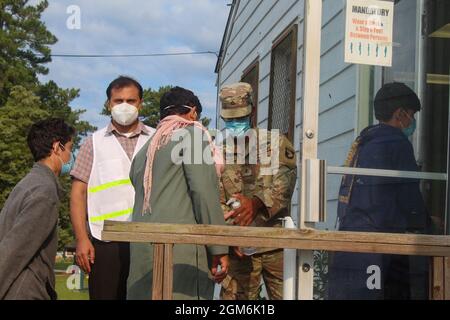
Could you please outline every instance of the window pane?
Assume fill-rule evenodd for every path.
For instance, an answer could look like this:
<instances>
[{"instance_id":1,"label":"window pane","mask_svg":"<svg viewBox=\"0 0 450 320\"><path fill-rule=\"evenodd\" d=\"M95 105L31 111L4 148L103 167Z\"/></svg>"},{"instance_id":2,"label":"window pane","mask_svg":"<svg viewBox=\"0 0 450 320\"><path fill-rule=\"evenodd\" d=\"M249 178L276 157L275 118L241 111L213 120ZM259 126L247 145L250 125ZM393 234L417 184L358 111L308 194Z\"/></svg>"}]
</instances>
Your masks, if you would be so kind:
<instances>
[{"instance_id":1,"label":"window pane","mask_svg":"<svg viewBox=\"0 0 450 320\"><path fill-rule=\"evenodd\" d=\"M433 259L428 257L393 255L315 251L314 256L314 300L425 300L430 299L429 293L430 266Z\"/></svg>"},{"instance_id":2,"label":"window pane","mask_svg":"<svg viewBox=\"0 0 450 320\"><path fill-rule=\"evenodd\" d=\"M257 118L258 102L259 79L259 64L258 62L252 66L244 75L241 81L247 83L251 85L253 90L253 110L251 124L254 129L258 126Z\"/></svg>"},{"instance_id":3,"label":"window pane","mask_svg":"<svg viewBox=\"0 0 450 320\"><path fill-rule=\"evenodd\" d=\"M450 47L445 26L450 23L450 1L395 1L394 33L393 66L389 67L349 64L343 60L344 44L340 39L345 32L345 11L337 11L338 7L323 6L318 147L318 159L326 160L329 167L363 169L355 174L347 173L345 184L341 186L342 176L329 175L326 187L328 195L326 223L318 227L333 228L336 221L338 199L349 198L350 211L362 219L375 219L380 232L411 232L437 234L448 234L444 223L449 220L447 210L448 187L446 175L448 168L450 89L448 81L438 75L448 75L450 68ZM360 172L369 169L395 172L394 176L385 176L380 172L368 176ZM382 219L383 214L387 220L407 215L403 221L397 221L398 230L394 230L394 224ZM394 82L404 82L403 86L385 86ZM415 177L407 178L412 172ZM428 225L424 226L425 215ZM416 108L420 103L420 111Z\"/></svg>"},{"instance_id":4,"label":"window pane","mask_svg":"<svg viewBox=\"0 0 450 320\"><path fill-rule=\"evenodd\" d=\"M271 90L270 113L270 125L271 129L279 129L281 134L286 134L292 141L293 129L293 112L292 112L294 104L293 98L295 89L295 75L293 78L293 72L296 68L294 56L295 55L296 41L296 32L291 31L288 36L279 43L272 51L272 67Z\"/></svg>"}]
</instances>

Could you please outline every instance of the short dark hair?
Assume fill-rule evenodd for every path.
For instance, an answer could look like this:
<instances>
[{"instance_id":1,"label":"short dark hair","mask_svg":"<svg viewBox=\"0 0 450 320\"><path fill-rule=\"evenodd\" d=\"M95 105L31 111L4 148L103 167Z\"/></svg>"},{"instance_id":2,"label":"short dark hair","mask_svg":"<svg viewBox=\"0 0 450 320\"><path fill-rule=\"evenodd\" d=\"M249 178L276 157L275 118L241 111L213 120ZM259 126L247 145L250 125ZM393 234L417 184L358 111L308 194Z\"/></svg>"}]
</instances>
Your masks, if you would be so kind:
<instances>
[{"instance_id":1,"label":"short dark hair","mask_svg":"<svg viewBox=\"0 0 450 320\"><path fill-rule=\"evenodd\" d=\"M408 110L412 110L417 112L421 110L421 104L419 99L415 92L403 83L395 82L386 84L379 90L376 96L374 101L375 115L378 120L383 121L387 121L391 120L395 111L401 108Z\"/></svg>"},{"instance_id":2,"label":"short dark hair","mask_svg":"<svg viewBox=\"0 0 450 320\"><path fill-rule=\"evenodd\" d=\"M190 110L184 107L182 107L183 105L192 107L196 107L199 115L202 111L202 106L197 96L191 91L181 87L176 86L164 94L160 100L160 118L163 119L168 116L176 114L186 114L190 112ZM165 109L170 106L174 106L173 108Z\"/></svg>"},{"instance_id":3,"label":"short dark hair","mask_svg":"<svg viewBox=\"0 0 450 320\"><path fill-rule=\"evenodd\" d=\"M119 77L111 82L106 91L106 94L109 101L111 98L113 88L114 89L120 89L125 87L134 86L138 89L140 99L144 98L143 97L143 89L140 83L134 79L130 77L126 76L119 76Z\"/></svg>"},{"instance_id":4,"label":"short dark hair","mask_svg":"<svg viewBox=\"0 0 450 320\"><path fill-rule=\"evenodd\" d=\"M75 134L75 129L66 123L63 119L55 118L48 119L39 121L32 125L28 133L27 142L34 159L37 162L50 156L53 145L55 142L59 142L63 145L72 140Z\"/></svg>"}]
</instances>

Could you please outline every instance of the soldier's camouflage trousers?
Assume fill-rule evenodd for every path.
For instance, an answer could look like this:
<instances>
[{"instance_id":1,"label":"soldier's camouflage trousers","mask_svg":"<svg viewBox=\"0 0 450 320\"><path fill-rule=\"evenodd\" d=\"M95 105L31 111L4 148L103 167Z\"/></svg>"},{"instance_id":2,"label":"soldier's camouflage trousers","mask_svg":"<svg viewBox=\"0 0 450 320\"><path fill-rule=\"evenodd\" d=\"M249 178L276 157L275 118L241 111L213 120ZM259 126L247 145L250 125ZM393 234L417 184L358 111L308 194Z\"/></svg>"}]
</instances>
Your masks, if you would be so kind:
<instances>
[{"instance_id":1,"label":"soldier's camouflage trousers","mask_svg":"<svg viewBox=\"0 0 450 320\"><path fill-rule=\"evenodd\" d=\"M222 284L221 297L222 300L258 300L260 293L261 279L264 279L265 286L270 300L282 300L283 296L283 249L259 254L241 259L233 254L230 255L230 263L229 274Z\"/></svg>"}]
</instances>

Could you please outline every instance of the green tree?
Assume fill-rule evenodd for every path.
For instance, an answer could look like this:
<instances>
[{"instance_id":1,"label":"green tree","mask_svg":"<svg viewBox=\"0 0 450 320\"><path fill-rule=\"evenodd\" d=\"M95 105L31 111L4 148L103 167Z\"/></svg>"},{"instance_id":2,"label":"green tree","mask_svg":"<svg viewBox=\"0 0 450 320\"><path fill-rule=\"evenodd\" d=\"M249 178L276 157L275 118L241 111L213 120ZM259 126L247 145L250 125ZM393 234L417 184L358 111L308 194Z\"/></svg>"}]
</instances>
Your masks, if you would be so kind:
<instances>
[{"instance_id":1,"label":"green tree","mask_svg":"<svg viewBox=\"0 0 450 320\"><path fill-rule=\"evenodd\" d=\"M48 1L40 1L33 5L27 0L0 0L0 210L3 206L5 201L13 188L29 171L33 163L26 141L29 128L36 121L50 117L59 117L75 127L79 135L74 139L77 147L82 137L95 129L87 122L79 119L86 110L73 110L69 104L80 95L78 89L61 89L52 81L44 84L40 83L38 76L47 74L48 70L45 65L51 61L51 50L50 46L56 43L56 37L49 32L41 19L41 15L48 6ZM66 193L61 206L59 223L60 249L66 244L72 241L73 236L69 217L68 192L70 188L69 177L61 180Z\"/></svg>"},{"instance_id":2,"label":"green tree","mask_svg":"<svg viewBox=\"0 0 450 320\"><path fill-rule=\"evenodd\" d=\"M37 90L36 93L40 99L44 107L52 117L62 118L76 129L78 135L75 138L75 148L78 148L82 138L87 136L91 132L97 129L87 122L80 119L81 115L87 111L83 109L75 110L70 106L72 101L79 97L80 89L63 89L57 86L56 82L50 81L48 83L40 85Z\"/></svg>"},{"instance_id":3,"label":"green tree","mask_svg":"<svg viewBox=\"0 0 450 320\"><path fill-rule=\"evenodd\" d=\"M44 65L51 61L50 51L50 45L56 44L57 38L48 31L45 25L40 19L43 12L48 6L48 1L42 1L35 5L29 5L27 0L0 0L0 106L5 103L13 87L17 85L23 86L27 89L32 90L39 84L37 76L40 74L47 74L48 70Z\"/></svg>"},{"instance_id":4,"label":"green tree","mask_svg":"<svg viewBox=\"0 0 450 320\"><path fill-rule=\"evenodd\" d=\"M173 86L161 86L158 90L154 90L150 88L145 90L143 96L143 109L141 113L145 118L144 121L145 124L152 127L156 127L159 121L160 115L160 100L164 94L170 90Z\"/></svg>"},{"instance_id":5,"label":"green tree","mask_svg":"<svg viewBox=\"0 0 450 320\"><path fill-rule=\"evenodd\" d=\"M17 86L12 88L11 92L5 105L0 108L0 207L2 207L5 201L15 184L26 175L33 163L33 159L31 154L28 149L26 139L29 128L35 122L49 116L49 114L42 105L39 98L32 92L21 86Z\"/></svg>"}]
</instances>

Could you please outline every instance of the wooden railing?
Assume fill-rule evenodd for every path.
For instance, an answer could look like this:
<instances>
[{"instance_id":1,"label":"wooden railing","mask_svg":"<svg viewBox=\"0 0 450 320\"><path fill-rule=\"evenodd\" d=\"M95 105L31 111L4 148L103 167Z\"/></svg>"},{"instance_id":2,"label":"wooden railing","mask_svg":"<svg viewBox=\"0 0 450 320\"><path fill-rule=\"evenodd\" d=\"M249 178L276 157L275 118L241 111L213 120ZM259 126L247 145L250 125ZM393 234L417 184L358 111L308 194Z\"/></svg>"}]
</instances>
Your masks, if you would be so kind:
<instances>
[{"instance_id":1,"label":"wooden railing","mask_svg":"<svg viewBox=\"0 0 450 320\"><path fill-rule=\"evenodd\" d=\"M182 244L211 245L270 248L276 248L306 250L320 250L334 252L372 253L436 257L440 259L450 256L450 236L444 236L400 234L342 232L272 228L240 227L201 225L153 224L145 223L112 222L106 220L102 236L102 240L137 243L155 243L154 251L153 282L152 299L157 300L171 300L173 284L173 244ZM442 282L450 282L447 276Z\"/></svg>"}]
</instances>

